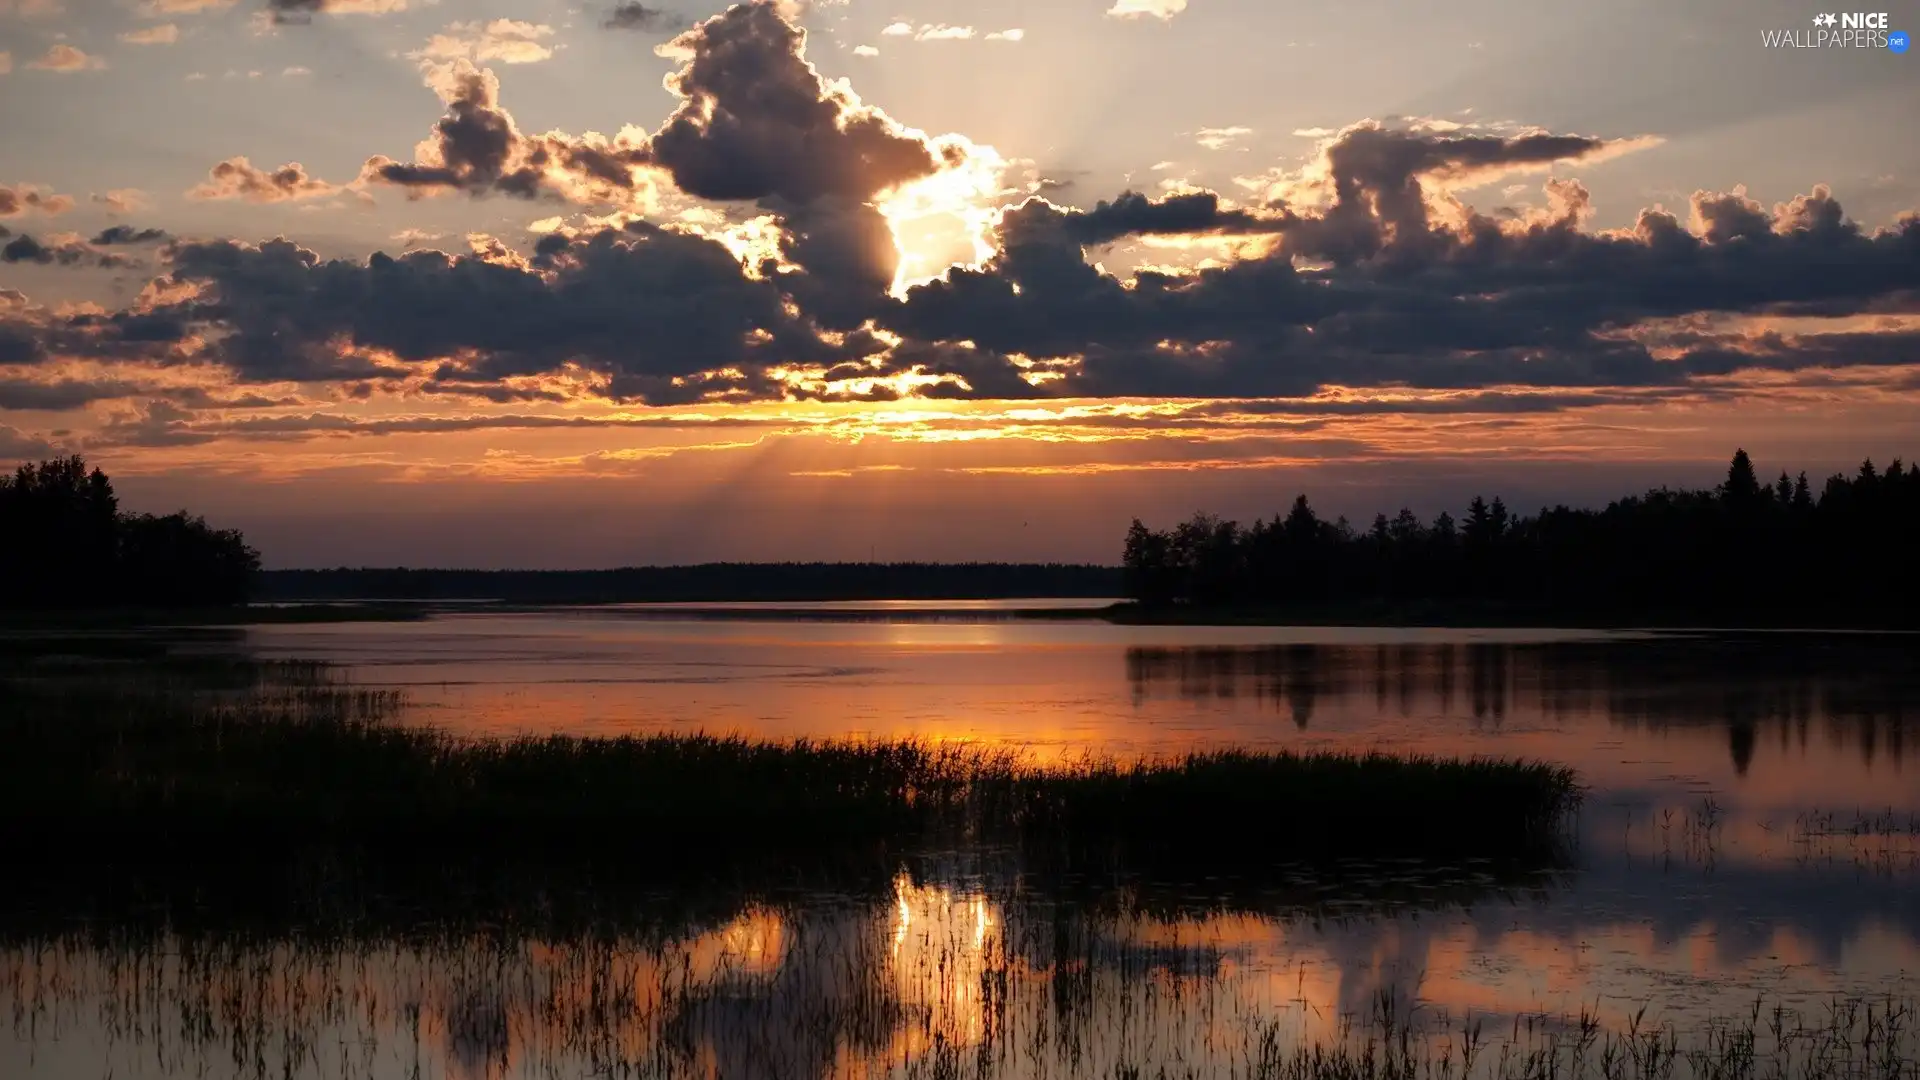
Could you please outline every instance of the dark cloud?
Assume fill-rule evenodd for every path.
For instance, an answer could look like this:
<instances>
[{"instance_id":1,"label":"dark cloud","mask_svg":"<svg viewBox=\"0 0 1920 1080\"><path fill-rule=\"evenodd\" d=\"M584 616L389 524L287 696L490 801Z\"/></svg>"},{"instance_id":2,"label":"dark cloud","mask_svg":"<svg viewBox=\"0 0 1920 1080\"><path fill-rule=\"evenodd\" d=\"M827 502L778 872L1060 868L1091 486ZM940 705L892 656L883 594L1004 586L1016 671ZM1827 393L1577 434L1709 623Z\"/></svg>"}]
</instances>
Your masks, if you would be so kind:
<instances>
[{"instance_id":1,"label":"dark cloud","mask_svg":"<svg viewBox=\"0 0 1920 1080\"><path fill-rule=\"evenodd\" d=\"M581 430L657 428L693 429L770 428L782 426L776 421L663 421L640 417L593 417L526 414L368 418L318 413L197 419L178 414L171 417L167 432L174 436L189 434L201 437L235 437L267 439L321 436L379 436L497 430Z\"/></svg>"},{"instance_id":2,"label":"dark cloud","mask_svg":"<svg viewBox=\"0 0 1920 1080\"><path fill-rule=\"evenodd\" d=\"M193 429L189 423L193 413L164 400L149 401L138 413L116 415L103 425L91 441L103 445L154 447L174 447L200 445L213 441L216 436Z\"/></svg>"},{"instance_id":3,"label":"dark cloud","mask_svg":"<svg viewBox=\"0 0 1920 1080\"><path fill-rule=\"evenodd\" d=\"M0 409L50 411L67 411L95 402L134 399L162 401L177 409L250 409L297 406L305 403L304 399L293 397L276 397L251 393L218 393L205 387L166 385L130 378L64 378L47 381L16 377L0 377Z\"/></svg>"},{"instance_id":4,"label":"dark cloud","mask_svg":"<svg viewBox=\"0 0 1920 1080\"><path fill-rule=\"evenodd\" d=\"M1597 138L1534 133L1516 136L1489 134L1441 135L1420 131L1388 128L1373 121L1345 128L1322 149L1322 164L1333 201L1325 213L1294 215L1288 231L1288 250L1309 258L1348 263L1378 255L1390 242L1403 257L1421 251L1432 236L1426 184L1455 184L1488 179L1519 169L1592 159L1624 145Z\"/></svg>"},{"instance_id":5,"label":"dark cloud","mask_svg":"<svg viewBox=\"0 0 1920 1080\"><path fill-rule=\"evenodd\" d=\"M569 395L553 389L472 380L459 377L460 373L456 371L449 378L431 380L417 387L418 392L444 397L486 401L498 404L520 404L534 402L562 403L570 400ZM367 387L369 397L376 387L371 385Z\"/></svg>"},{"instance_id":6,"label":"dark cloud","mask_svg":"<svg viewBox=\"0 0 1920 1080\"><path fill-rule=\"evenodd\" d=\"M790 296L824 325L837 330L856 330L876 314L894 280L899 256L891 226L872 203L824 197L799 206L769 199L762 204L780 214L782 226L781 247L783 257L802 268L802 272L781 274L779 280Z\"/></svg>"},{"instance_id":7,"label":"dark cloud","mask_svg":"<svg viewBox=\"0 0 1920 1080\"><path fill-rule=\"evenodd\" d=\"M28 262L46 264L56 261L52 250L42 245L31 236L21 235L0 248L0 260L9 263Z\"/></svg>"},{"instance_id":8,"label":"dark cloud","mask_svg":"<svg viewBox=\"0 0 1920 1080\"><path fill-rule=\"evenodd\" d=\"M1047 384L1052 393L1091 395L1241 396L1306 394L1330 385L1464 389L1491 386L1659 386L1743 369L1788 367L1813 354L1824 364L1920 361L1894 350L1816 348L1797 338L1776 348L1740 339L1699 345L1668 342L1661 357L1627 329L1645 321L1704 312L1762 315L1920 311L1920 225L1911 220L1875 235L1850 222L1824 186L1767 212L1742 193L1695 195L1692 231L1668 213L1647 211L1629 233L1585 231L1589 197L1577 182L1549 180L1547 212L1496 217L1466 211L1465 224L1435 224L1428 181L1476 181L1495 170L1605 151L1600 140L1442 136L1362 125L1331 141L1323 163L1335 195L1326 210L1223 214L1217 199L1184 195L1155 202L1132 193L1085 213L1034 200L1003 214L998 254L981 270L959 270L919 288L881 317L883 327L912 341L968 343L987 353L1058 362L1063 378ZM1080 247L1132 233L1274 231L1282 241L1275 253L1179 276L1144 270L1127 283L1088 265ZM1332 264L1296 269L1297 257Z\"/></svg>"},{"instance_id":9,"label":"dark cloud","mask_svg":"<svg viewBox=\"0 0 1920 1080\"><path fill-rule=\"evenodd\" d=\"M1649 319L1709 311L1767 314L1818 304L1842 314L1909 296L1920 286L1920 224L1869 234L1846 220L1823 187L1769 215L1767 229L1726 228L1723 196L1696 196L1695 211L1708 226L1700 235L1685 230L1668 215L1646 214L1633 234L1591 234L1576 228L1576 192L1563 192L1566 214L1507 229L1477 214L1460 233L1413 233L1414 255L1387 243L1370 262L1297 272L1285 252L1179 277L1140 272L1130 287L1085 265L1055 210L1036 203L1007 214L1000 253L984 271L959 271L917 289L884 319L888 329L917 340L969 340L981 348L1032 357L1080 357L1061 394L1298 395L1325 386L1651 386L1758 367L1790 367L1792 356L1820 356L1820 363L1913 363L1895 350L1756 348L1744 340L1717 342L1712 351L1660 359L1620 331Z\"/></svg>"},{"instance_id":10,"label":"dark cloud","mask_svg":"<svg viewBox=\"0 0 1920 1080\"><path fill-rule=\"evenodd\" d=\"M1284 219L1242 210L1222 208L1220 196L1208 190L1170 195L1158 200L1129 190L1113 200L1099 202L1093 211L1063 210L1062 228L1081 245L1095 246L1138 235L1177 235L1279 232Z\"/></svg>"},{"instance_id":11,"label":"dark cloud","mask_svg":"<svg viewBox=\"0 0 1920 1080\"><path fill-rule=\"evenodd\" d=\"M57 355L98 361L158 365L174 362L169 349L186 336L187 322L173 316L138 310L103 312L89 306L69 313L34 304L19 291L0 289L0 367L40 364ZM89 266L87 253L76 254L68 265Z\"/></svg>"},{"instance_id":12,"label":"dark cloud","mask_svg":"<svg viewBox=\"0 0 1920 1080\"><path fill-rule=\"evenodd\" d=\"M284 23L304 23L310 20L312 15L324 9L326 0L267 0L265 8L272 16L274 21Z\"/></svg>"},{"instance_id":13,"label":"dark cloud","mask_svg":"<svg viewBox=\"0 0 1920 1080\"><path fill-rule=\"evenodd\" d=\"M159 446L193 445L233 438L263 441L293 441L320 438L373 437L479 431L659 429L664 430L781 430L793 426L779 419L734 417L699 419L680 416L567 416L532 414L504 414L459 416L425 415L371 418L320 412L246 416L211 414L198 415L192 410L250 408L290 404L286 400L255 397L226 397L188 390L157 393L149 389L140 393L149 399L139 411L106 425L98 441L103 444ZM24 393L35 402L133 396L113 393L111 385L73 383ZM0 402L12 392L9 383L0 380Z\"/></svg>"},{"instance_id":14,"label":"dark cloud","mask_svg":"<svg viewBox=\"0 0 1920 1080\"><path fill-rule=\"evenodd\" d=\"M39 336L31 327L0 324L0 365L24 365L37 363L46 358L46 351Z\"/></svg>"},{"instance_id":15,"label":"dark cloud","mask_svg":"<svg viewBox=\"0 0 1920 1080\"><path fill-rule=\"evenodd\" d=\"M45 440L22 432L10 426L0 424L0 458L23 459L51 457L55 451L52 444Z\"/></svg>"},{"instance_id":16,"label":"dark cloud","mask_svg":"<svg viewBox=\"0 0 1920 1080\"><path fill-rule=\"evenodd\" d=\"M825 83L805 57L806 32L783 17L773 2L739 4L678 37L665 48L686 62L666 83L683 101L651 139L651 155L686 193L713 200L740 201L776 197L798 205L826 197L866 202L882 191L937 172L945 155L961 154L959 146L937 147L877 109L861 103L849 90Z\"/></svg>"},{"instance_id":17,"label":"dark cloud","mask_svg":"<svg viewBox=\"0 0 1920 1080\"><path fill-rule=\"evenodd\" d=\"M163 242L172 238L165 230L155 228L139 229L126 225L114 225L103 230L90 241L95 246L131 245L155 242Z\"/></svg>"},{"instance_id":18,"label":"dark cloud","mask_svg":"<svg viewBox=\"0 0 1920 1080\"><path fill-rule=\"evenodd\" d=\"M126 380L65 380L46 382L10 378L0 380L0 409L62 411L78 408L95 401L120 399L140 394L149 389L142 384Z\"/></svg>"},{"instance_id":19,"label":"dark cloud","mask_svg":"<svg viewBox=\"0 0 1920 1080\"><path fill-rule=\"evenodd\" d=\"M603 25L606 29L649 31L674 31L686 26L686 16L660 8L650 8L640 2L619 3L610 9Z\"/></svg>"},{"instance_id":20,"label":"dark cloud","mask_svg":"<svg viewBox=\"0 0 1920 1080\"><path fill-rule=\"evenodd\" d=\"M22 233L0 247L0 262L118 269L140 265L138 260L116 253L99 251L82 241L74 240L48 244Z\"/></svg>"},{"instance_id":21,"label":"dark cloud","mask_svg":"<svg viewBox=\"0 0 1920 1080\"><path fill-rule=\"evenodd\" d=\"M1744 188L1728 193L1705 194L1693 199L1693 210L1703 238L1711 244L1725 244L1739 240L1762 241L1772 233L1775 219L1759 203L1746 197Z\"/></svg>"},{"instance_id":22,"label":"dark cloud","mask_svg":"<svg viewBox=\"0 0 1920 1080\"><path fill-rule=\"evenodd\" d=\"M406 9L406 0L266 0L264 9L276 24L304 25L311 22L313 15L332 13L361 13L382 14Z\"/></svg>"},{"instance_id":23,"label":"dark cloud","mask_svg":"<svg viewBox=\"0 0 1920 1080\"><path fill-rule=\"evenodd\" d=\"M1087 212L1031 200L1002 216L997 254L979 270L959 270L879 307L880 326L903 341L848 329L849 298L881 287L877 276L844 293L831 284L872 272L870 264L839 265L806 247L814 234L793 229L787 254L803 268L756 276L718 241L648 225L542 237L528 259L495 244L468 256L429 251L328 262L292 244L183 243L172 249L174 279L205 286L202 296L152 311L96 317L87 329L128 351L201 333L242 380L427 381L425 392L505 401L550 399L554 392L517 380L569 369L587 372L610 397L659 403L705 398L826 397L886 400L900 391L881 379L909 371L943 380L921 394L1012 399L1046 396L1303 397L1330 386L1479 391L1492 387L1554 389L1591 404L1599 391L1686 392L1696 379L1746 371L1920 362L1913 335L1864 332L1822 335L1648 328L1649 321L1694 314L1901 313L1920 309L1920 223L1870 233L1849 221L1824 187L1773 209L1766 229L1728 226L1728 197L1704 193L1694 199L1699 232L1660 212L1644 213L1635 229L1601 234L1580 229L1586 195L1576 184L1550 183L1551 211L1500 219L1474 213L1450 230L1430 229L1405 253L1391 229L1376 255L1356 263L1298 267L1285 250L1184 274L1141 271L1125 282L1088 264L1082 242L1156 230L1255 227L1216 200L1120 198ZM1487 412L1568 406L1561 399L1534 394L1481 401ZM776 367L824 370L808 387L773 378ZM839 204L854 237L867 204ZM1468 396L1430 411L1460 411ZM830 254L855 246L840 236Z\"/></svg>"},{"instance_id":24,"label":"dark cloud","mask_svg":"<svg viewBox=\"0 0 1920 1080\"><path fill-rule=\"evenodd\" d=\"M410 164L377 157L368 161L363 176L406 187L475 190L497 189L529 197L538 191L538 176L508 176L508 169L522 139L511 116L498 107L498 81L490 72L462 63L446 70L437 83L448 103L448 112L435 126L433 162Z\"/></svg>"},{"instance_id":25,"label":"dark cloud","mask_svg":"<svg viewBox=\"0 0 1920 1080\"><path fill-rule=\"evenodd\" d=\"M772 2L740 4L684 33L662 49L685 62L666 82L682 103L650 139L647 156L685 193L716 201L753 201L779 215L783 231L782 254L806 272L785 278L796 299L835 330L857 328L876 312L895 276L899 259L891 229L873 203L881 194L965 161L969 149L960 139L935 140L906 128L841 85L828 84L806 58L806 31L786 19Z\"/></svg>"},{"instance_id":26,"label":"dark cloud","mask_svg":"<svg viewBox=\"0 0 1920 1080\"><path fill-rule=\"evenodd\" d=\"M837 330L856 329L876 313L897 273L898 254L890 227L874 204L886 192L965 161L971 148L959 138L929 139L823 79L805 57L806 35L769 0L735 6L685 32L659 50L683 62L666 83L682 102L651 136L607 138L553 132L528 136L502 105L494 74L465 61L425 66L428 81L448 107L413 163L377 155L366 162L361 175L369 183L400 186L416 194L459 192L637 206L646 203L647 189L661 173L684 193L711 201L754 202L781 219L783 256L805 273L781 275L781 283L826 326Z\"/></svg>"},{"instance_id":27,"label":"dark cloud","mask_svg":"<svg viewBox=\"0 0 1920 1080\"><path fill-rule=\"evenodd\" d=\"M500 106L498 81L494 74L463 59L426 67L428 82L448 107L418 161L407 163L376 154L362 168L362 180L404 187L419 195L451 191L474 195L499 194L528 199L549 196L582 202L627 201L644 183L635 171L647 160L641 147L553 132L531 137L522 133L510 113Z\"/></svg>"},{"instance_id":28,"label":"dark cloud","mask_svg":"<svg viewBox=\"0 0 1920 1080\"><path fill-rule=\"evenodd\" d=\"M976 397L1015 400L1043 397L1046 393L1023 378L1021 369L1007 356L966 346L941 343L906 342L892 351L888 364L903 370L918 370L930 375L949 376L964 380L965 390L952 383L944 383L929 388L928 397Z\"/></svg>"},{"instance_id":29,"label":"dark cloud","mask_svg":"<svg viewBox=\"0 0 1920 1080\"><path fill-rule=\"evenodd\" d=\"M405 375L404 365L438 361L438 379L481 382L552 372L575 364L603 378L612 397L655 402L696 398L708 392L769 393L765 372L781 364L838 361L847 351L823 342L806 318L792 314L774 284L749 277L731 252L716 241L638 223L545 245L544 269L485 257L416 250L397 257L377 254L367 261L327 260L283 240L252 247L226 241L178 246L174 254L174 277L210 287L211 295L156 314L226 329L216 357L246 380L332 380ZM730 368L735 376L710 376Z\"/></svg>"},{"instance_id":30,"label":"dark cloud","mask_svg":"<svg viewBox=\"0 0 1920 1080\"><path fill-rule=\"evenodd\" d=\"M108 321L114 328L119 340L131 343L168 343L185 339L189 329L183 320L169 315L144 312L121 312L110 316Z\"/></svg>"}]
</instances>

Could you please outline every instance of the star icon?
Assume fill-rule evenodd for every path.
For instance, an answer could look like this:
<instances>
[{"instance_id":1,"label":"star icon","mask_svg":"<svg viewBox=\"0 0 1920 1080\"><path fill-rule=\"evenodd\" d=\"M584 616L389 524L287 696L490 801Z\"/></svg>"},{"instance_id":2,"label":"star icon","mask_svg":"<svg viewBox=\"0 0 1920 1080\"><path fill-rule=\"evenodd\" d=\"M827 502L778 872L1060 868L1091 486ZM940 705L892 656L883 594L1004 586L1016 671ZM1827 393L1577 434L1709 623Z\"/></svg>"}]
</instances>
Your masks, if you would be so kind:
<instances>
[{"instance_id":1,"label":"star icon","mask_svg":"<svg viewBox=\"0 0 1920 1080\"><path fill-rule=\"evenodd\" d=\"M1836 15L1827 12L1820 17L1826 27L1833 27L1837 21Z\"/></svg>"}]
</instances>

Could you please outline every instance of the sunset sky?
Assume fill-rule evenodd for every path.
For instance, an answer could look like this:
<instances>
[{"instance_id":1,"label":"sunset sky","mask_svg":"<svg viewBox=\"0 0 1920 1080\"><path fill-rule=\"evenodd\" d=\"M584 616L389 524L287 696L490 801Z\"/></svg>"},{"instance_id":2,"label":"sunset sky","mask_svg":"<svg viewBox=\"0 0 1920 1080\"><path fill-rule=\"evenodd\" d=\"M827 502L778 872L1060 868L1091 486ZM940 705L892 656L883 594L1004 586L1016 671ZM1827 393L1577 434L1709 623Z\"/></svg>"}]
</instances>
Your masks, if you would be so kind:
<instances>
[{"instance_id":1,"label":"sunset sky","mask_svg":"<svg viewBox=\"0 0 1920 1080\"><path fill-rule=\"evenodd\" d=\"M565 567L736 559L1115 559L1128 518L1271 515L1304 490L1326 514L1453 510L1479 491L1527 510L1665 484L1709 485L1741 445L1768 475L1920 453L1920 58L1879 48L1764 49L1762 31L1806 28L1822 7L1766 0L1574 3L1241 0L849 0L739 5L508 0L0 0L0 459L78 452L109 470L130 509L193 509L246 532L271 566L362 564Z\"/></svg>"}]
</instances>

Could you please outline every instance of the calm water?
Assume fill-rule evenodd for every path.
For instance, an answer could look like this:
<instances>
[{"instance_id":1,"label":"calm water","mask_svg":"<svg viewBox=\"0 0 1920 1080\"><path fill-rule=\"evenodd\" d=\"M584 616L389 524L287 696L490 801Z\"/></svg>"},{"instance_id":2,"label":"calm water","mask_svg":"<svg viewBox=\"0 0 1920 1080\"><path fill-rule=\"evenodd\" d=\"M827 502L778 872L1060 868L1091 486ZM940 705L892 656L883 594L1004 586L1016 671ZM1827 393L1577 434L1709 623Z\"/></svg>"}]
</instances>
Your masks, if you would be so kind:
<instances>
[{"instance_id":1,"label":"calm water","mask_svg":"<svg viewBox=\"0 0 1920 1080\"><path fill-rule=\"evenodd\" d=\"M915 868L881 898L828 897L757 908L667 937L504 941L495 935L345 945L256 938L124 944L78 934L10 946L0 954L0 1076L316 1075L572 1076L620 1072L616 1062L651 1061L659 1074L706 1076L1105 1076L1124 1063L1211 1076L1255 1073L1249 1039L1326 1039L1386 998L1440 1026L1480 1015L1505 1036L1516 1019L1595 1011L1615 1025L1640 1005L1686 1029L1766 999L1815 1012L1835 995L1916 998L1920 983L1920 640L1893 637L1430 630L1142 627L995 618L994 605L782 607L777 616L702 605L443 616L417 623L286 625L182 638L176 649L331 662L359 685L403 689L407 721L475 733L709 731L772 737L909 735L1016 743L1038 757L1158 754L1217 744L1539 757L1574 765L1589 788L1574 869L1530 888L1392 908L1071 911L998 886L991 861Z\"/></svg>"}]
</instances>

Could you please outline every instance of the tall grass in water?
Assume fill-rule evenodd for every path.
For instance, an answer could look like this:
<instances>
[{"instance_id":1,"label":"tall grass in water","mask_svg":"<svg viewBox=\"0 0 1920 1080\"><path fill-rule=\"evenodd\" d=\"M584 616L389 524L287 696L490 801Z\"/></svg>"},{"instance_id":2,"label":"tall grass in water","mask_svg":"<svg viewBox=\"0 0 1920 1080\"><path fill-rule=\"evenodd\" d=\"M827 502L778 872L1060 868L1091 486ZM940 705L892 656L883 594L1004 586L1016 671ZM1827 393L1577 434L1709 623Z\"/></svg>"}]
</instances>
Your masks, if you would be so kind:
<instances>
[{"instance_id":1,"label":"tall grass in water","mask_svg":"<svg viewBox=\"0 0 1920 1080\"><path fill-rule=\"evenodd\" d=\"M1343 857L1534 858L1551 849L1579 792L1568 769L1531 763L1235 751L1129 763L1090 761L1055 768L1030 765L1009 748L915 740L761 742L705 735L480 740L391 723L395 695L335 684L317 667L284 666L212 696L149 692L117 696L67 684L56 694L16 681L4 689L15 706L0 726L10 752L0 759L0 844L17 852L82 858L153 857L171 860L323 849L405 861L464 854L495 860L598 862L637 872L767 854L812 857L961 843L1012 843L1088 865L1176 853L1218 866Z\"/></svg>"},{"instance_id":2,"label":"tall grass in water","mask_svg":"<svg viewBox=\"0 0 1920 1080\"><path fill-rule=\"evenodd\" d=\"M1011 785L1022 801L1018 813L1027 837L1079 855L1112 854L1129 863L1151 856L1156 863L1209 862L1251 851L1314 861L1414 857L1444 859L1536 856L1549 849L1580 794L1571 770L1552 764L1512 760L1468 760L1374 754L1264 752L1227 750L1132 762L1095 761L1066 769L1030 771Z\"/></svg>"},{"instance_id":3,"label":"tall grass in water","mask_svg":"<svg viewBox=\"0 0 1920 1080\"><path fill-rule=\"evenodd\" d=\"M1605 1024L1597 1011L1584 1009L1575 1017L1512 1017L1508 1033L1488 1032L1485 1021L1468 1017L1453 1026L1418 1023L1397 1013L1392 996L1382 994L1365 1024L1345 1023L1335 1040L1307 1045L1288 1045L1272 1026L1259 1032L1248 1076L1260 1080L1508 1080L1909 1080L1920 1075L1920 1031L1913 1002L1835 997L1813 1016L1759 999L1745 1016L1714 1016L1684 1032L1673 1023L1650 1020L1644 1006L1614 1025ZM1134 1077L1150 1075L1135 1069L1120 1069L1116 1074Z\"/></svg>"},{"instance_id":4,"label":"tall grass in water","mask_svg":"<svg viewBox=\"0 0 1920 1080\"><path fill-rule=\"evenodd\" d=\"M178 940L155 947L61 937L0 947L0 1062L12 1043L41 1051L63 1042L63 1058L100 1075L228 1077L428 1077L871 1078L1315 1080L1915 1080L1920 1051L1912 1003L1837 999L1811 1011L1758 1003L1740 1014L1527 1016L1456 1016L1408 1010L1383 993L1363 1016L1325 1017L1334 1001L1286 1003L1251 995L1272 979L1195 951L1128 938L1123 920L1000 907L984 941L964 932L976 925L966 898L913 886L903 892L900 909L756 910L700 933L664 941L587 938L521 943L495 935L371 946L313 938Z\"/></svg>"}]
</instances>

